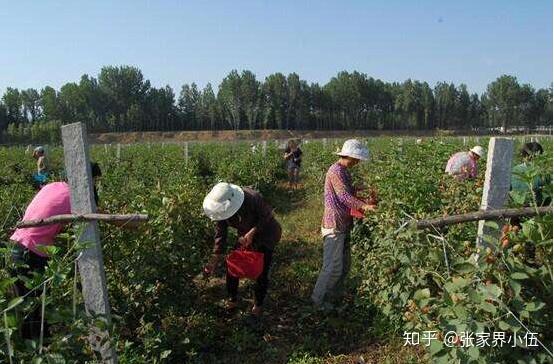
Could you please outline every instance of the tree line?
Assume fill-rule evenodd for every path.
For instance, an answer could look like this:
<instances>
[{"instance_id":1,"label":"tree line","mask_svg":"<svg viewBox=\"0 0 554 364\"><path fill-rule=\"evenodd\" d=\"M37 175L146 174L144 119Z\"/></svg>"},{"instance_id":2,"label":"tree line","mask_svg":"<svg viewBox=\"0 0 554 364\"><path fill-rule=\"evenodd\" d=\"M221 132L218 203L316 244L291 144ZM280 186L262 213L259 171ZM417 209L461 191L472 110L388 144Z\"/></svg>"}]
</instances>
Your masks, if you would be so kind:
<instances>
[{"instance_id":1,"label":"tree line","mask_svg":"<svg viewBox=\"0 0 554 364\"><path fill-rule=\"evenodd\" d=\"M520 84L514 76L502 75L490 83L483 94L470 93L466 85L440 82L432 87L428 83L409 79L403 82L385 82L359 72L340 72L325 84L309 83L297 74L273 73L261 81L250 71L231 71L221 82L215 91L209 82L202 90L195 83L183 85L178 96L170 86L155 88L143 75L140 69L130 66L107 66L102 68L97 78L84 74L79 81L66 83L59 90L46 86L40 90L31 88L22 90L8 86L0 101L0 129L6 137L20 135L26 130L38 129L34 134L54 130L63 124L78 121L85 122L91 132L270 129L323 130L362 129L386 130L395 129L466 129L480 127L543 126L552 124L552 88L535 90L530 84Z\"/></svg>"}]
</instances>

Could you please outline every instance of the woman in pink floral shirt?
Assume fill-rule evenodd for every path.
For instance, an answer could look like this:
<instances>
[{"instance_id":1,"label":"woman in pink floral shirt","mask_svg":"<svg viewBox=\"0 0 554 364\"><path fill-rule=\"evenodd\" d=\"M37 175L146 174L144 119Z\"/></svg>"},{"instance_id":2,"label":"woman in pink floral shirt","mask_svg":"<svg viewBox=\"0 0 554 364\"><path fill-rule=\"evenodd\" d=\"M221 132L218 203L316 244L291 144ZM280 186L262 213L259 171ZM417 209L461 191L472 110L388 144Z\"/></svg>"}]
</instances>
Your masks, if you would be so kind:
<instances>
[{"instance_id":1,"label":"woman in pink floral shirt","mask_svg":"<svg viewBox=\"0 0 554 364\"><path fill-rule=\"evenodd\" d=\"M317 281L311 298L317 306L329 305L328 299L339 295L339 291L350 269L350 246L349 242L352 223L351 209L370 211L375 209L375 205L370 205L354 197L354 189L348 169L358 164L360 160L367 160L369 155L367 147L360 141L352 139L346 141L343 146L341 152L337 153L341 158L330 167L326 175L324 190L324 212L322 222L322 233L324 240L324 248L323 265Z\"/></svg>"},{"instance_id":2,"label":"woman in pink floral shirt","mask_svg":"<svg viewBox=\"0 0 554 364\"><path fill-rule=\"evenodd\" d=\"M474 146L470 151L466 152L460 152L456 153L450 157L445 168L445 172L454 177L460 180L473 179L477 177L478 171L477 162L485 153L484 149L480 146Z\"/></svg>"}]
</instances>

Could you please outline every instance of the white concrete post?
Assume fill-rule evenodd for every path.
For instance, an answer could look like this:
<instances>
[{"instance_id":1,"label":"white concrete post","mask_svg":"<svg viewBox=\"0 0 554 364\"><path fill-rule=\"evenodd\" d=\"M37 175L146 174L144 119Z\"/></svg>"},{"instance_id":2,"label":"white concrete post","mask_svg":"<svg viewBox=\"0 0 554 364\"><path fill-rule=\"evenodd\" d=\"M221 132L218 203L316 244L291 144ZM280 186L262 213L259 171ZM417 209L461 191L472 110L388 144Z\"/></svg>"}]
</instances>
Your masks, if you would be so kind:
<instances>
[{"instance_id":1,"label":"white concrete post","mask_svg":"<svg viewBox=\"0 0 554 364\"><path fill-rule=\"evenodd\" d=\"M116 153L116 157L118 161L120 161L121 151L121 145L119 142L117 145Z\"/></svg>"},{"instance_id":2,"label":"white concrete post","mask_svg":"<svg viewBox=\"0 0 554 364\"><path fill-rule=\"evenodd\" d=\"M189 149L188 142L184 142L183 149L184 157L185 161L185 165L188 165L189 157Z\"/></svg>"},{"instance_id":3,"label":"white concrete post","mask_svg":"<svg viewBox=\"0 0 554 364\"><path fill-rule=\"evenodd\" d=\"M106 144L104 144L104 151L106 155L108 152L108 145Z\"/></svg>"},{"instance_id":4,"label":"white concrete post","mask_svg":"<svg viewBox=\"0 0 554 364\"><path fill-rule=\"evenodd\" d=\"M494 137L490 139L487 154L487 164L481 206L481 210L499 209L503 207L507 198L510 187L511 177L511 165L513 153L513 140L506 138L500 138ZM487 236L496 241L499 236L500 230L493 229L485 225L485 221L481 220L478 226L477 247L483 248L488 245L484 237Z\"/></svg>"},{"instance_id":5,"label":"white concrete post","mask_svg":"<svg viewBox=\"0 0 554 364\"><path fill-rule=\"evenodd\" d=\"M262 147L263 155L266 156L267 154L267 140L264 140L262 143Z\"/></svg>"},{"instance_id":6,"label":"white concrete post","mask_svg":"<svg viewBox=\"0 0 554 364\"><path fill-rule=\"evenodd\" d=\"M96 213L96 204L94 198L94 192L87 139L86 128L82 122L61 126L62 139L64 150L65 167L69 184L71 188L71 212L76 214ZM78 241L91 245L81 252L81 256L78 262L78 266L81 279L83 296L87 314L94 315L100 315L106 322L110 324L110 308L101 246L96 222L88 222ZM110 344L108 333L92 326L89 340L94 350L100 352L103 362L110 363L117 363L117 355L114 348Z\"/></svg>"}]
</instances>

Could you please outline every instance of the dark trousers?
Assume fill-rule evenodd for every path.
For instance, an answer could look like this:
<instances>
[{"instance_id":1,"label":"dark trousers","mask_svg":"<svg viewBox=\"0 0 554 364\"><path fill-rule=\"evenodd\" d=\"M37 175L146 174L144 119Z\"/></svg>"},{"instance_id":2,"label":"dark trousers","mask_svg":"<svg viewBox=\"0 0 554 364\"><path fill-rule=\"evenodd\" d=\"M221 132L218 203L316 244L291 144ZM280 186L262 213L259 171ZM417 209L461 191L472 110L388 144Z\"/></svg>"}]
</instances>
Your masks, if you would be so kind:
<instances>
[{"instance_id":1,"label":"dark trousers","mask_svg":"<svg viewBox=\"0 0 554 364\"><path fill-rule=\"evenodd\" d=\"M18 266L15 273L18 275L22 275L28 277L32 277L32 272L43 273L47 264L48 260L46 257L42 257L19 245L15 245L12 250L12 258L17 265L27 265L27 267ZM23 322L21 336L22 334L23 339L36 339L40 337L41 317L41 307L40 305L27 315ZM26 295L29 291L22 280L17 280L16 284L17 294L20 296ZM38 288L27 297L39 297L42 293L42 288ZM47 324L45 320L44 326L45 330L44 335L47 338L48 334Z\"/></svg>"},{"instance_id":2,"label":"dark trousers","mask_svg":"<svg viewBox=\"0 0 554 364\"><path fill-rule=\"evenodd\" d=\"M258 307L262 305L268 289L269 281L269 273L270 267L272 260L273 251L263 248L258 250L260 252L264 254L264 265L263 270L261 274L256 281L254 289L255 293L255 303ZM227 290L229 297L233 302L237 300L239 281L239 279L232 276L227 273L226 278L226 284Z\"/></svg>"}]
</instances>

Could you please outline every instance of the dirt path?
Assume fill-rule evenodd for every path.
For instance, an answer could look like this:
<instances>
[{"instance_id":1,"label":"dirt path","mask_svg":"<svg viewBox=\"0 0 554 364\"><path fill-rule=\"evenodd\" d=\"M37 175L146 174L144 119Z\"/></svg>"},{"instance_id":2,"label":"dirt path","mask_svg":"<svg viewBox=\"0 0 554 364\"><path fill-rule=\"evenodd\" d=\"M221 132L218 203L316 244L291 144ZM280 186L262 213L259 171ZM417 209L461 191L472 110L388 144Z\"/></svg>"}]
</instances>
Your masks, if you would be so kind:
<instances>
[{"instance_id":1,"label":"dirt path","mask_svg":"<svg viewBox=\"0 0 554 364\"><path fill-rule=\"evenodd\" d=\"M413 357L413 352L402 347L401 340L384 343L372 333L372 312L355 305L355 289L349 291L342 307L330 313L324 313L314 309L309 298L319 272L322 254L319 230L321 215L321 201L308 195L305 190L289 191L280 185L273 196L269 196L276 210L276 214L283 227L284 234L275 252L271 276L271 285L265 305L263 319L255 323L247 313L252 305L251 282L241 282L242 300L237 311L230 313L213 303L224 298L224 282L222 278L212 279L204 302L212 313L218 315L216 342L222 345L207 347L205 354L201 355L201 362L234 363L280 363L303 364L338 363L405 363L407 357Z\"/></svg>"}]
</instances>

